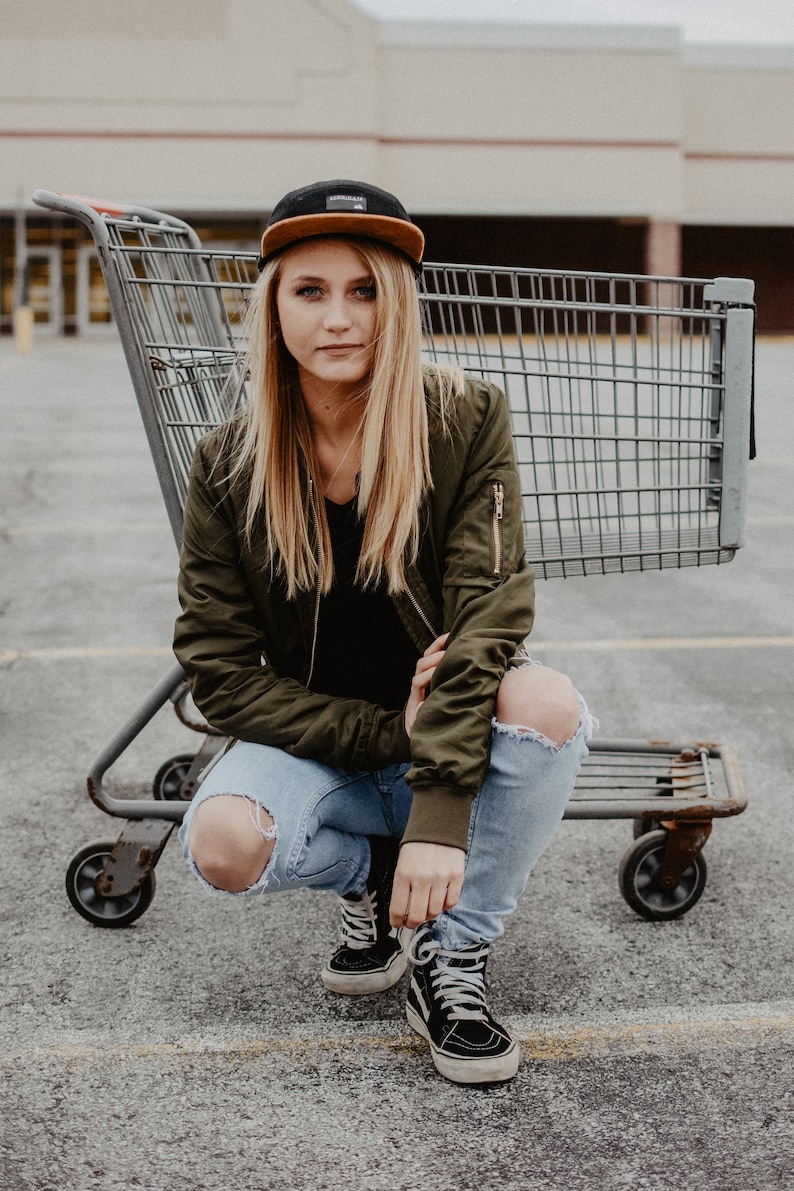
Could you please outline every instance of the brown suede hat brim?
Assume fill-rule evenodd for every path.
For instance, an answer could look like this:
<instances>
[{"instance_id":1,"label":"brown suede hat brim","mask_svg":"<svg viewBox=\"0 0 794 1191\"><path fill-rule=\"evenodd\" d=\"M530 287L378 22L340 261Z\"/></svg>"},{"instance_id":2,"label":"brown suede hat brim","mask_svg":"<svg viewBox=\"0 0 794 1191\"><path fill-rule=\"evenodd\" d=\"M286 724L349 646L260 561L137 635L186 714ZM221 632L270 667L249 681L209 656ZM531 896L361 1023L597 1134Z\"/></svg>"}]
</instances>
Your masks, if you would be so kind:
<instances>
[{"instance_id":1,"label":"brown suede hat brim","mask_svg":"<svg viewBox=\"0 0 794 1191\"><path fill-rule=\"evenodd\" d=\"M417 266L421 265L425 239L418 226L406 220L362 212L334 211L293 217L280 220L265 229L261 243L261 256L264 261L277 252L301 240L329 235L350 235L363 237L386 243L403 253Z\"/></svg>"}]
</instances>

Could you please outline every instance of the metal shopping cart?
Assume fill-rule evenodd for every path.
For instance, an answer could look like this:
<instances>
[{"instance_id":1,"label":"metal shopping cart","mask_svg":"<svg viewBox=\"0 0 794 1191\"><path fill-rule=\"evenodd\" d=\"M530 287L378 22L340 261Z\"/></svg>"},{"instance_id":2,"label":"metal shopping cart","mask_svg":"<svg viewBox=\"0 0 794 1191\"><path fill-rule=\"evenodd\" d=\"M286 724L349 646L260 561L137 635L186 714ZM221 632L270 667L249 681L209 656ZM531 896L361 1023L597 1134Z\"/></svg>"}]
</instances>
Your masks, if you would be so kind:
<instances>
[{"instance_id":1,"label":"metal shopping cart","mask_svg":"<svg viewBox=\"0 0 794 1191\"><path fill-rule=\"evenodd\" d=\"M428 264L422 281L427 357L460 365L499 384L508 395L521 480L527 555L541 578L552 578L724 563L743 542L747 464L752 433L754 283L743 279L704 280ZM179 544L189 464L197 440L247 399L242 340L247 296L257 277L256 255L204 246L190 225L161 212L36 191L37 204L82 221L93 236L175 539ZM700 742L596 739L565 812L566 819L632 819L635 839L619 864L619 886L628 905L647 919L668 920L686 913L700 898L707 876L702 850L716 818L739 814L747 804L736 756L727 745ZM125 821L116 842L88 844L75 854L66 873L67 894L78 913L96 926L125 927L145 912L154 895L156 862L208 765L225 743L193 707L181 669L175 665L99 755L87 778L89 796L102 811ZM182 722L201 735L197 749L168 759L155 775L152 799L114 798L103 785L108 771L160 710L171 702Z\"/></svg>"}]
</instances>

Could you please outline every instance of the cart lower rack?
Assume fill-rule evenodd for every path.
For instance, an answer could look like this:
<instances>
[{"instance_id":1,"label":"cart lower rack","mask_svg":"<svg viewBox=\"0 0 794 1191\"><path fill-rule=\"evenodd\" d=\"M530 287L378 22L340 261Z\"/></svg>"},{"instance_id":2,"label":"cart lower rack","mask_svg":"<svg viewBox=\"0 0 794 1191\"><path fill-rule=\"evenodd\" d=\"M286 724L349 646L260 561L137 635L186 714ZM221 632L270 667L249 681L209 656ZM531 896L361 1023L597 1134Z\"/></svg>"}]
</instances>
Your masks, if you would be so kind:
<instances>
[{"instance_id":1,"label":"cart lower rack","mask_svg":"<svg viewBox=\"0 0 794 1191\"><path fill-rule=\"evenodd\" d=\"M425 265L423 295L426 358L493 379L508 396L521 481L527 555L540 578L553 578L725 563L744 542L747 463L752 433L753 283L744 279L707 280L433 264ZM189 463L197 440L247 399L241 339L248 296L257 279L256 254L203 245L190 225L161 212L36 191L37 204L82 221L93 237L173 533L179 543ZM577 781L565 818L631 818L636 838L619 866L620 888L630 907L649 919L667 919L685 913L700 898L707 875L702 851L714 819L739 814L746 802L736 758L726 745L597 739ZM181 670L175 666L98 757L88 777L89 794L101 811L127 821L116 841L83 847L69 866L66 889L77 912L97 926L125 926L144 912L153 897L156 862L209 760L224 742L191 707ZM171 757L155 775L152 799L116 798L105 789L106 773L157 712L170 702L202 739L198 752Z\"/></svg>"}]
</instances>

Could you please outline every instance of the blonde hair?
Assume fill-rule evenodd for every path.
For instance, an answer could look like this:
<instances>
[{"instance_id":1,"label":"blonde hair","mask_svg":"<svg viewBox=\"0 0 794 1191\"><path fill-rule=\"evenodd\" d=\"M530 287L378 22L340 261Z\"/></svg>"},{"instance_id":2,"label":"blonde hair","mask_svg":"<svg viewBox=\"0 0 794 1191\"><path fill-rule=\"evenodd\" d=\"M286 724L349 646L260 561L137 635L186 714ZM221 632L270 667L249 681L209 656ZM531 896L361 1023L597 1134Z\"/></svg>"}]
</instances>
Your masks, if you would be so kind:
<instances>
[{"instance_id":1,"label":"blonde hair","mask_svg":"<svg viewBox=\"0 0 794 1191\"><path fill-rule=\"evenodd\" d=\"M364 588L385 580L390 594L406 590L406 566L415 561L419 551L421 504L431 485L427 406L423 378L421 317L414 273L406 258L373 241L350 240L370 269L376 293L375 342L371 371L365 383L358 510L365 523L356 581ZM244 524L249 543L264 530L270 564L285 582L288 598L318 586L321 592L329 591L333 582L333 559L324 502L316 495L322 491L310 426L299 385L295 363L285 347L278 325L276 299L283 253L266 264L253 294L247 325L250 393L237 446L234 474L245 473L248 486ZM438 369L442 416L447 399L459 386L457 372Z\"/></svg>"}]
</instances>

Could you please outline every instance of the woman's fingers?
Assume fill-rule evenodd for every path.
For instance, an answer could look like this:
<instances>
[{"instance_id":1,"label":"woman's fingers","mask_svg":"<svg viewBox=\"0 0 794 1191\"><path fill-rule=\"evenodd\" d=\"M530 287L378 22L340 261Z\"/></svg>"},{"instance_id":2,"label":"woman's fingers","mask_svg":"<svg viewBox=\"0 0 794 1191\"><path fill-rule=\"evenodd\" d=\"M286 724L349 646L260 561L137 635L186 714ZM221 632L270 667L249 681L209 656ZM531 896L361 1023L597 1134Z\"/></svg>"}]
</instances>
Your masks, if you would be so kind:
<instances>
[{"instance_id":1,"label":"woman's fingers","mask_svg":"<svg viewBox=\"0 0 794 1191\"><path fill-rule=\"evenodd\" d=\"M403 845L395 874L390 909L390 922L393 927L406 926L413 929L436 917L445 909L449 909L457 903L462 888L465 856L461 849L436 844L415 842Z\"/></svg>"},{"instance_id":2,"label":"woman's fingers","mask_svg":"<svg viewBox=\"0 0 794 1191\"><path fill-rule=\"evenodd\" d=\"M398 873L394 876L390 906L390 925L394 928L398 928L406 924L407 919L410 908L411 894L411 884Z\"/></svg>"},{"instance_id":3,"label":"woman's fingers","mask_svg":"<svg viewBox=\"0 0 794 1191\"><path fill-rule=\"evenodd\" d=\"M443 650L450 634L448 633L444 633L437 637L423 653L423 657L427 658L438 652Z\"/></svg>"},{"instance_id":4,"label":"woman's fingers","mask_svg":"<svg viewBox=\"0 0 794 1191\"><path fill-rule=\"evenodd\" d=\"M404 712L404 719L406 730L409 737L418 711L426 695L427 689L432 679L434 672L444 655L444 647L450 634L446 633L436 638L417 661L415 672L411 682L411 688Z\"/></svg>"},{"instance_id":5,"label":"woman's fingers","mask_svg":"<svg viewBox=\"0 0 794 1191\"><path fill-rule=\"evenodd\" d=\"M417 691L426 691L431 681L436 668L443 655L443 652L434 663L425 665L421 670L418 665L412 681L412 687Z\"/></svg>"},{"instance_id":6,"label":"woman's fingers","mask_svg":"<svg viewBox=\"0 0 794 1191\"><path fill-rule=\"evenodd\" d=\"M424 652L417 662L415 672L415 677L421 677L427 682L444 656L446 642L450 634L446 633L436 639Z\"/></svg>"}]
</instances>

